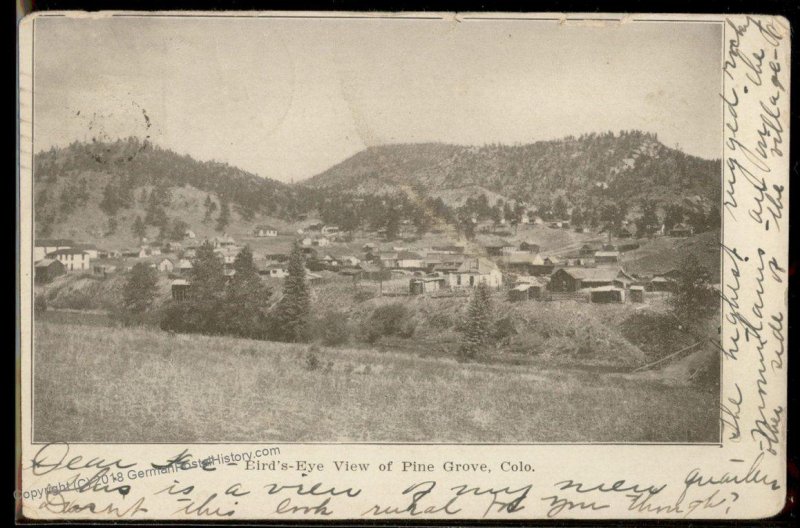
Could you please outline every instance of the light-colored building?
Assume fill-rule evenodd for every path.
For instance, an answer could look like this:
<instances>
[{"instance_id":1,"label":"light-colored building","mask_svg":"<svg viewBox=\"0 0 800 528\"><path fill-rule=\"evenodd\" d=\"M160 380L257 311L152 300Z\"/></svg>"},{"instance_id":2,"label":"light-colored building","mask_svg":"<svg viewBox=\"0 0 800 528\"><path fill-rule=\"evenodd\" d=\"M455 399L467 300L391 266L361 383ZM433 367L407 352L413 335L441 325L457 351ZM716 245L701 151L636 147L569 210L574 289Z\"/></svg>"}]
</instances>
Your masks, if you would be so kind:
<instances>
[{"instance_id":1,"label":"light-colored building","mask_svg":"<svg viewBox=\"0 0 800 528\"><path fill-rule=\"evenodd\" d=\"M158 271L170 273L174 270L174 264L172 260L168 258L164 258L158 263L157 267Z\"/></svg>"},{"instance_id":2,"label":"light-colored building","mask_svg":"<svg viewBox=\"0 0 800 528\"><path fill-rule=\"evenodd\" d=\"M36 239L34 246L34 262L44 259L46 255L61 249L68 249L74 247L74 241L67 239Z\"/></svg>"},{"instance_id":3,"label":"light-colored building","mask_svg":"<svg viewBox=\"0 0 800 528\"><path fill-rule=\"evenodd\" d=\"M414 252L408 251L399 251L397 255L396 267L402 269L424 269L425 265L424 258L420 255Z\"/></svg>"},{"instance_id":4,"label":"light-colored building","mask_svg":"<svg viewBox=\"0 0 800 528\"><path fill-rule=\"evenodd\" d=\"M498 288L502 285L503 279L501 271L495 263L488 259L483 257L478 257L465 260L457 270L446 275L447 281L447 285L452 288L467 288L474 287L481 283L488 285L490 287Z\"/></svg>"},{"instance_id":5,"label":"light-colored building","mask_svg":"<svg viewBox=\"0 0 800 528\"><path fill-rule=\"evenodd\" d=\"M259 226L254 229L254 236L259 238L268 237L278 237L278 232L276 228L269 226Z\"/></svg>"},{"instance_id":6,"label":"light-colored building","mask_svg":"<svg viewBox=\"0 0 800 528\"><path fill-rule=\"evenodd\" d=\"M86 252L72 248L65 248L49 253L46 257L49 259L53 259L57 260L63 264L66 271L83 271L91 269L90 268L91 257Z\"/></svg>"}]
</instances>

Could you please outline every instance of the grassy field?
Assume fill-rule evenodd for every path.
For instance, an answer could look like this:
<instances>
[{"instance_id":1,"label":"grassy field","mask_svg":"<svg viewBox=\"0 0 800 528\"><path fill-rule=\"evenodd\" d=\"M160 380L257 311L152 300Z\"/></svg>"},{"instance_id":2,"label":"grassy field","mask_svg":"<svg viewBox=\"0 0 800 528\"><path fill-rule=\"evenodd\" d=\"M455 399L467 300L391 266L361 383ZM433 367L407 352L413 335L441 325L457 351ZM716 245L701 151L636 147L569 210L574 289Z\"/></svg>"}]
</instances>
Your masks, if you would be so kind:
<instances>
[{"instance_id":1,"label":"grassy field","mask_svg":"<svg viewBox=\"0 0 800 528\"><path fill-rule=\"evenodd\" d=\"M528 365L461 364L444 357L420 357L414 354L350 349L318 349L319 367L311 369L307 360L309 346L190 335L173 335L150 329L105 328L41 320L36 326L34 408L35 441L104 442L291 441L418 442L714 442L718 434L717 393L688 386L672 386L652 374L639 378L628 374L572 369L550 369Z\"/></svg>"}]
</instances>

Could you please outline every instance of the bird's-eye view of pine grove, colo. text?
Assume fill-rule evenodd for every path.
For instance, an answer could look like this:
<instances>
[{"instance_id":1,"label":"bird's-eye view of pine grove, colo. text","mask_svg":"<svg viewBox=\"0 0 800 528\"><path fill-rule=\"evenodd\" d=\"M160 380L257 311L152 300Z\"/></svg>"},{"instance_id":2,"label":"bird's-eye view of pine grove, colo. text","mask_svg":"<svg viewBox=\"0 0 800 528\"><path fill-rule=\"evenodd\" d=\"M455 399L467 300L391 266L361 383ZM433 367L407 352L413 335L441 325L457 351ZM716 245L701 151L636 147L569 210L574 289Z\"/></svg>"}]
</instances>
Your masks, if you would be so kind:
<instances>
[{"instance_id":1,"label":"bird's-eye view of pine grove, colo. text","mask_svg":"<svg viewBox=\"0 0 800 528\"><path fill-rule=\"evenodd\" d=\"M140 138L76 142L39 151L34 156L33 339L34 442L199 442L222 441L474 443L600 442L713 443L719 440L720 326L720 161L691 156L648 131L623 130L514 145L388 144L369 147L322 172L297 182L283 183L217 161L202 161Z\"/></svg>"}]
</instances>

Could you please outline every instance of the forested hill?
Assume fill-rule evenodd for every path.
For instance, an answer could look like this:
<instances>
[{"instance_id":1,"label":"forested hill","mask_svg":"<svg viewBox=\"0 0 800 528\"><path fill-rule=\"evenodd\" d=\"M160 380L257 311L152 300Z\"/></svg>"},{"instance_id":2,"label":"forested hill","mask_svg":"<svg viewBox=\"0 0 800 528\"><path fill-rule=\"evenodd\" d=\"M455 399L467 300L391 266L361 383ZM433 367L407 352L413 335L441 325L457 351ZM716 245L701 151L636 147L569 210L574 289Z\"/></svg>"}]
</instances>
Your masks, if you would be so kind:
<instances>
[{"instance_id":1,"label":"forested hill","mask_svg":"<svg viewBox=\"0 0 800 528\"><path fill-rule=\"evenodd\" d=\"M307 181L307 185L320 188L334 187L352 189L364 194L376 194L400 188L410 188L430 194L447 196L449 191L467 187L477 188L535 204L549 204L555 194L565 194L574 203L599 195L638 202L645 198L664 204L696 196L710 203L717 203L719 196L720 160L704 160L665 146L652 133L632 132L593 134L516 146L494 145L471 147L432 143L390 145L368 148Z\"/></svg>"},{"instance_id":2,"label":"forested hill","mask_svg":"<svg viewBox=\"0 0 800 528\"><path fill-rule=\"evenodd\" d=\"M60 236L99 237L116 230L116 224L127 233L129 227L122 225L141 215L152 226L163 227L172 219L191 220L190 205L204 214L203 207L210 210L215 220L223 208L230 209L231 222L263 216L288 216L297 205L296 191L288 185L250 173L224 163L198 161L187 155L181 155L135 138L107 143L73 143L63 148L54 148L36 154L34 162L34 187L37 236Z\"/></svg>"}]
</instances>

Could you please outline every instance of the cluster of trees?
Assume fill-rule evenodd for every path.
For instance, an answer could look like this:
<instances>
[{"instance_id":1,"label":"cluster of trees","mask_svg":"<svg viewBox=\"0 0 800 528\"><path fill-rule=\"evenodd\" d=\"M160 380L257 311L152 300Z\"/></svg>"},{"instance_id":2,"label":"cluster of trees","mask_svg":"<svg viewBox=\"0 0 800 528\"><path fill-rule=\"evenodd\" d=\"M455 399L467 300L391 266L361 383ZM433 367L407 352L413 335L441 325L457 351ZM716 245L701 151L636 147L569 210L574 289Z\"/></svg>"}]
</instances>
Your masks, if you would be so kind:
<instances>
[{"instance_id":1,"label":"cluster of trees","mask_svg":"<svg viewBox=\"0 0 800 528\"><path fill-rule=\"evenodd\" d=\"M233 264L234 273L230 278L225 275L223 263L214 252L210 243L206 242L198 250L193 265L189 295L183 300L170 300L159 310L153 310L158 295L157 276L154 269L142 263L134 265L124 287L122 309L119 319L128 324L138 324L150 321L155 315L161 328L168 331L232 336L293 342L305 341L309 338L310 300L302 254L297 246L293 249L289 264L289 275L285 280L281 298L273 307L269 304L274 293L260 279L249 247L242 248Z\"/></svg>"},{"instance_id":2,"label":"cluster of trees","mask_svg":"<svg viewBox=\"0 0 800 528\"><path fill-rule=\"evenodd\" d=\"M682 260L679 270L679 274L676 280L675 291L670 300L675 316L690 326L717 312L720 306L720 293L712 288L712 283L716 282L707 268L703 266L694 254L689 254Z\"/></svg>"}]
</instances>

